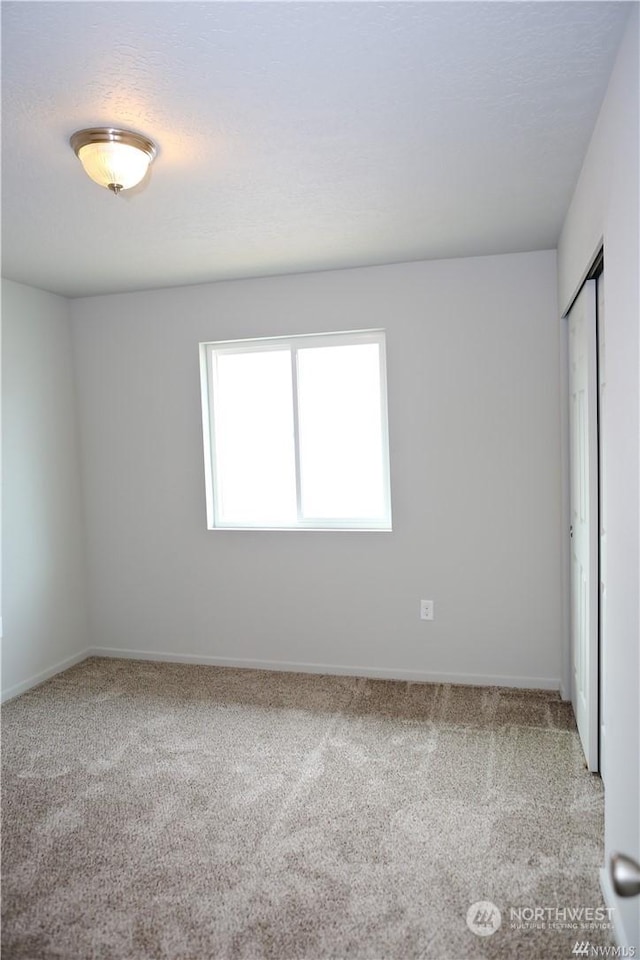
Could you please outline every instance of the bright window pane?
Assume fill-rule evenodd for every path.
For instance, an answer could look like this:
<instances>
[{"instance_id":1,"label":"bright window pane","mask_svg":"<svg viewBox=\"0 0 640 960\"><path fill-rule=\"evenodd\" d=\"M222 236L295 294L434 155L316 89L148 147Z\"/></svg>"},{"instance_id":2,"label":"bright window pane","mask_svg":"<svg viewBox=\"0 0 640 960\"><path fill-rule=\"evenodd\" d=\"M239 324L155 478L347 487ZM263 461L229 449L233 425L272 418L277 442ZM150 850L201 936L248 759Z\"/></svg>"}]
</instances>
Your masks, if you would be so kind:
<instances>
[{"instance_id":1,"label":"bright window pane","mask_svg":"<svg viewBox=\"0 0 640 960\"><path fill-rule=\"evenodd\" d=\"M290 350L276 350L217 354L214 405L217 522L230 525L289 526L296 521L295 457L294 451L291 359Z\"/></svg>"},{"instance_id":2,"label":"bright window pane","mask_svg":"<svg viewBox=\"0 0 640 960\"><path fill-rule=\"evenodd\" d=\"M302 514L305 519L385 519L385 499L381 412L380 357L377 342L352 345L302 348L298 352L298 404Z\"/></svg>"}]
</instances>

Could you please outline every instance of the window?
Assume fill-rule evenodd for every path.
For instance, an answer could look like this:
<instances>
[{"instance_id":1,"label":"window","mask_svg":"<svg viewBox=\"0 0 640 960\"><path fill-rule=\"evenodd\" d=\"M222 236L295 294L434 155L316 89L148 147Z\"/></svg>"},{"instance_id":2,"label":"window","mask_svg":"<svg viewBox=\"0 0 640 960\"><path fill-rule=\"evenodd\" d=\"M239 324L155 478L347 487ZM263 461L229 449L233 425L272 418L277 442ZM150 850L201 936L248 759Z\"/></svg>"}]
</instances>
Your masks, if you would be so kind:
<instances>
[{"instance_id":1,"label":"window","mask_svg":"<svg viewBox=\"0 0 640 960\"><path fill-rule=\"evenodd\" d=\"M379 330L200 344L208 528L289 529L391 529L384 331Z\"/></svg>"}]
</instances>

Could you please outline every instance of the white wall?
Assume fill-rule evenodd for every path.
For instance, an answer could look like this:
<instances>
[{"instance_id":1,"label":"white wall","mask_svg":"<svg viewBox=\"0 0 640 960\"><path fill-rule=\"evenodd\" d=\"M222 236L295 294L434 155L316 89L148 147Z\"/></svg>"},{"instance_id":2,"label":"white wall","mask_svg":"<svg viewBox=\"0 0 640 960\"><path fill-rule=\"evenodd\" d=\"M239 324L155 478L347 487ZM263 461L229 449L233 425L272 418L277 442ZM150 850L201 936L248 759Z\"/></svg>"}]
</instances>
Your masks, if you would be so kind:
<instances>
[{"instance_id":1,"label":"white wall","mask_svg":"<svg viewBox=\"0 0 640 960\"><path fill-rule=\"evenodd\" d=\"M604 716L606 729L605 834L606 859L616 849L640 859L639 722L639 534L639 350L640 278L638 173L640 166L638 145L639 81L638 56L638 6L633 11L562 233L558 251L560 307L564 312L582 281L595 252L604 238L605 270L605 400L602 418L604 437L604 511L606 531L606 587L604 627L605 669ZM637 901L616 900L621 922L618 936L629 944L640 947L639 911Z\"/></svg>"},{"instance_id":2,"label":"white wall","mask_svg":"<svg viewBox=\"0 0 640 960\"><path fill-rule=\"evenodd\" d=\"M77 362L87 516L92 635L96 648L278 665L298 664L392 675L558 686L561 626L559 372L555 252L541 253L411 264L217 284L75 300L71 304ZM206 531L198 359L198 341L361 328L386 327L394 533ZM435 600L436 621L424 624L418 618L420 597Z\"/></svg>"},{"instance_id":3,"label":"white wall","mask_svg":"<svg viewBox=\"0 0 640 960\"><path fill-rule=\"evenodd\" d=\"M78 658L87 646L86 591L82 513L68 300L6 280L2 284L3 356L2 386L3 466L2 514L3 518L3 603L2 682L3 697L18 693Z\"/></svg>"}]
</instances>

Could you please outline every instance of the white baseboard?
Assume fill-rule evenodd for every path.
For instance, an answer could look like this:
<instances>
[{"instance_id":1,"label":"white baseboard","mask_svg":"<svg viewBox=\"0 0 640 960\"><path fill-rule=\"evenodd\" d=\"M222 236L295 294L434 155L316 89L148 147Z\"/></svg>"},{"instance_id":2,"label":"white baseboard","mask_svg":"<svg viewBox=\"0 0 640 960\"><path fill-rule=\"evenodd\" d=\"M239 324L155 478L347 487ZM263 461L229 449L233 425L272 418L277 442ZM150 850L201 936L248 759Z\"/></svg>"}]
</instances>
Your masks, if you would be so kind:
<instances>
[{"instance_id":1,"label":"white baseboard","mask_svg":"<svg viewBox=\"0 0 640 960\"><path fill-rule=\"evenodd\" d=\"M259 660L190 654L180 654L98 647L87 650L87 656L170 662L285 672L293 672L332 675L339 675L418 682L442 683L478 686L494 686L529 689L559 690L560 682L558 678L535 678L493 675L442 673L389 668L379 668L299 662Z\"/></svg>"},{"instance_id":2,"label":"white baseboard","mask_svg":"<svg viewBox=\"0 0 640 960\"><path fill-rule=\"evenodd\" d=\"M409 670L398 668L377 668L361 666L348 666L329 664L232 658L197 654L183 654L101 647L92 647L74 655L3 691L0 699L3 703L21 694L91 656L110 658L171 662L272 671L351 676L417 682L455 684L477 686L496 686L510 688L560 690L560 680L555 678L536 678L500 675L465 674Z\"/></svg>"},{"instance_id":3,"label":"white baseboard","mask_svg":"<svg viewBox=\"0 0 640 960\"><path fill-rule=\"evenodd\" d=\"M613 926L613 933L617 946L622 947L632 947L638 948L638 944L631 944L629 939L626 934L620 912L616 905L616 897L613 887L609 871L606 867L602 867L600 871L600 885L606 907L611 909L611 919Z\"/></svg>"},{"instance_id":4,"label":"white baseboard","mask_svg":"<svg viewBox=\"0 0 640 960\"><path fill-rule=\"evenodd\" d=\"M3 691L0 698L2 702L8 701L32 688L37 686L54 676L64 671L78 663L84 660L90 655L88 650L85 649L79 653L67 658L13 686Z\"/></svg>"}]
</instances>

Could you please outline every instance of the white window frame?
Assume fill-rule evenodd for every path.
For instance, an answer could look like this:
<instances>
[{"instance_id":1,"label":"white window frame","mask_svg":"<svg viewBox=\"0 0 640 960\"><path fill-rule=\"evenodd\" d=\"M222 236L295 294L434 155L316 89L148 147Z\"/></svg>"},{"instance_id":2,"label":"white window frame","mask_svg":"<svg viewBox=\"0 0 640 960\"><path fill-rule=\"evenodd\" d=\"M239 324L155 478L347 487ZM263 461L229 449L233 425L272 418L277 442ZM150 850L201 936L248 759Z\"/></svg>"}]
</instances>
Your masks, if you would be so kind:
<instances>
[{"instance_id":1,"label":"white window frame","mask_svg":"<svg viewBox=\"0 0 640 960\"><path fill-rule=\"evenodd\" d=\"M392 528L390 481L388 414L387 409L386 350L385 330L371 329L329 333L209 342L199 343L207 523L208 530L252 530L284 531L294 530L337 531L365 531L390 532ZM303 518L301 514L301 494L300 443L298 421L297 366L298 348L312 346L353 345L373 342L379 346L380 409L381 442L384 518ZM287 527L236 523L228 524L217 520L218 514L216 495L215 414L216 354L281 350L285 347L291 351L297 519L296 524Z\"/></svg>"}]
</instances>

